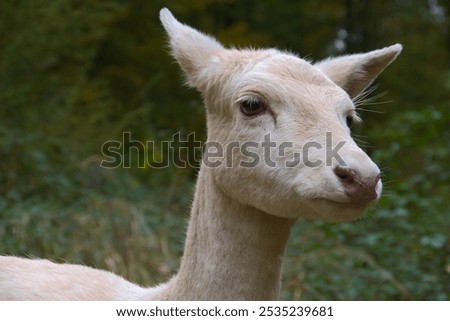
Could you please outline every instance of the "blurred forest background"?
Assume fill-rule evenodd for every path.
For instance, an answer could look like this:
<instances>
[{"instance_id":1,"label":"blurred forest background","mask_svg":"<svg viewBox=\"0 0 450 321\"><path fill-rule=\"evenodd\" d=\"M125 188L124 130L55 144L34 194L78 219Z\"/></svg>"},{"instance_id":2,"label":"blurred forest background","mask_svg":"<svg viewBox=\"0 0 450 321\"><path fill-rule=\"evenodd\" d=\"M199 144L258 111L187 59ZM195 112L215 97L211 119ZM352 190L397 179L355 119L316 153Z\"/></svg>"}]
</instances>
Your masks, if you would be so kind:
<instances>
[{"instance_id":1,"label":"blurred forest background","mask_svg":"<svg viewBox=\"0 0 450 321\"><path fill-rule=\"evenodd\" d=\"M200 94L183 86L181 72L169 56L165 35L158 19L159 9L166 6L182 21L215 36L226 45L286 48L310 59L321 59L331 55L366 51L401 42L405 49L398 59L378 80L374 96L389 91L376 100L381 104L363 106L373 112L360 111L365 123L355 128L355 136L365 141L367 153L384 169L385 193L380 203L359 221L341 224L303 221L296 225L290 240L284 267L282 299L322 300L448 300L450 291L450 66L449 2L441 0L363 0L313 1L270 0L264 1L209 0L164 1L152 0L109 1L55 0L2 0L0 11L0 253L81 263L113 271L133 281L148 285L163 281L176 271L183 248L184 234L197 169L169 167L165 169L140 168L136 165L128 169L104 169L100 167L102 144L109 140L122 141L122 132L131 132L132 139L144 142L170 140L177 131L183 134L195 132L197 138L205 139L205 118ZM156 143L153 152L155 162L166 156ZM192 151L186 151L184 159L194 158Z\"/></svg>"}]
</instances>

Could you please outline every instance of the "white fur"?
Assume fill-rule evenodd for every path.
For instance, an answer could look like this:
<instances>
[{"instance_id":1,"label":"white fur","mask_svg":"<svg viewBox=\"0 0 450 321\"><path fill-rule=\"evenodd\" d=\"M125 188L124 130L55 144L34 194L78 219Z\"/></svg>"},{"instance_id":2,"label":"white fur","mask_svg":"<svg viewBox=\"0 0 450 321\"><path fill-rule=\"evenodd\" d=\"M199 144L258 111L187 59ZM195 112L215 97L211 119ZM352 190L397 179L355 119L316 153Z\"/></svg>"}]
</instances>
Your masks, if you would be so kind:
<instances>
[{"instance_id":1,"label":"white fur","mask_svg":"<svg viewBox=\"0 0 450 321\"><path fill-rule=\"evenodd\" d=\"M262 162L250 168L238 166L239 162L249 159L238 150L226 153L225 157L233 158L233 166L201 167L197 182L187 235L185 250L178 273L166 283L152 288L141 288L111 273L82 266L11 257L0 257L0 299L21 300L260 300L277 299L279 294L282 258L291 227L297 219L303 217L333 221L346 221L358 218L372 200L362 201L348 196L350 188L357 189L357 195L366 196L356 184L344 185L345 178L335 175L336 160L331 160L331 166L308 167L304 165L288 168L282 164L310 141L325 145L326 132L332 133L333 147L340 141L346 141L339 153L345 161L347 167L357 172L362 178L373 179L374 185L365 189L380 196L382 185L376 178L380 170L355 143L345 122L347 116L355 116L355 109L352 99L368 86L379 73L396 58L402 48L396 45L367 53L329 59L314 65L291 54L273 49L263 50L246 50L226 49L214 39L178 22L167 9L161 9L160 18L169 36L172 53L185 73L188 83L199 90L204 97L207 115L208 139L225 145L231 142L262 142L266 134L270 133L273 142L293 142L281 157L272 150L272 160L277 164L273 168ZM239 103L250 97L265 97L269 110L261 115L249 117L240 112ZM312 149L309 157L326 162L325 149ZM252 150L263 160L265 150L259 147Z\"/></svg>"}]
</instances>

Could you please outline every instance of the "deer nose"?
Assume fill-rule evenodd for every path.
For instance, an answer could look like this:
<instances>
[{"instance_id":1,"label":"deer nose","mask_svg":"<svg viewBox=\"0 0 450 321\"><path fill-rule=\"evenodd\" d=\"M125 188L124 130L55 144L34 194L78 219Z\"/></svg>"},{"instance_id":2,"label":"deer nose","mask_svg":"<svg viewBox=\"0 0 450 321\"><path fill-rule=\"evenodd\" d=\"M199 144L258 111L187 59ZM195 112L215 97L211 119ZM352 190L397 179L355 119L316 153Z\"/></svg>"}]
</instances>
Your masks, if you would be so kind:
<instances>
[{"instance_id":1,"label":"deer nose","mask_svg":"<svg viewBox=\"0 0 450 321\"><path fill-rule=\"evenodd\" d=\"M338 166L333 169L335 174L344 188L346 195L354 202L365 204L369 203L377 198L378 196L376 189L378 182L380 179L380 174L375 175L373 176L363 177L355 170L351 168Z\"/></svg>"}]
</instances>

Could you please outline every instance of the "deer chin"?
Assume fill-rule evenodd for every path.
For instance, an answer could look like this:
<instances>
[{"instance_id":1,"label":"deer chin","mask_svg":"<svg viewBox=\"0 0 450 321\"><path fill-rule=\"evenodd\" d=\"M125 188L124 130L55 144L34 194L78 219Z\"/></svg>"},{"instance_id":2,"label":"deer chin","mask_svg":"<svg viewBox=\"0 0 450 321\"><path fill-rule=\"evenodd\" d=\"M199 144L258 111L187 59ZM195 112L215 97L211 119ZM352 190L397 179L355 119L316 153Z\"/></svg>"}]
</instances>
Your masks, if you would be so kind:
<instances>
[{"instance_id":1,"label":"deer chin","mask_svg":"<svg viewBox=\"0 0 450 321\"><path fill-rule=\"evenodd\" d=\"M368 207L375 202L363 203L357 202L353 202L349 200L339 200L324 198L317 198L308 200L308 204L312 211L306 218L311 219L319 219L324 220L330 222L341 222L352 221L362 217Z\"/></svg>"}]
</instances>

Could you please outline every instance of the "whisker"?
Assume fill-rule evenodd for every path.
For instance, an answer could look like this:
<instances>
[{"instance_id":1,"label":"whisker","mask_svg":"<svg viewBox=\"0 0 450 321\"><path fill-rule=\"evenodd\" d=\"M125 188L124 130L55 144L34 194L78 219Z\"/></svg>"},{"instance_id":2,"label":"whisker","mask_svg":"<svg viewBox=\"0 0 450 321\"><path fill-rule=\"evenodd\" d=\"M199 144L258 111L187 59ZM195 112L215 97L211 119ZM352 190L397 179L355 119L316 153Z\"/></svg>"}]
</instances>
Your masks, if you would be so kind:
<instances>
[{"instance_id":1,"label":"whisker","mask_svg":"<svg viewBox=\"0 0 450 321\"><path fill-rule=\"evenodd\" d=\"M365 105L363 106L370 105L375 105L388 104L394 102L391 100L386 100L384 101L372 101L374 102L367 101L360 105L358 106ZM363 110L365 109L359 108L357 109L359 110Z\"/></svg>"},{"instance_id":2,"label":"whisker","mask_svg":"<svg viewBox=\"0 0 450 321\"><path fill-rule=\"evenodd\" d=\"M360 110L366 110L359 107L361 106L374 105L376 105L389 103L392 101L376 101L379 99L384 96L389 92L387 91L386 91L379 93L375 95L372 95L378 87L379 86L374 86L369 89L365 91L354 99L354 103L357 109Z\"/></svg>"},{"instance_id":3,"label":"whisker","mask_svg":"<svg viewBox=\"0 0 450 321\"><path fill-rule=\"evenodd\" d=\"M369 145L371 144L364 141L359 140L354 138L355 142L357 142L357 145L360 147L368 148L372 148L374 146Z\"/></svg>"},{"instance_id":4,"label":"whisker","mask_svg":"<svg viewBox=\"0 0 450 321\"><path fill-rule=\"evenodd\" d=\"M378 84L373 86L372 86L368 88L363 91L358 95L355 97L353 101L354 101L355 105L360 105L360 102L363 101L376 90L379 86Z\"/></svg>"},{"instance_id":5,"label":"whisker","mask_svg":"<svg viewBox=\"0 0 450 321\"><path fill-rule=\"evenodd\" d=\"M379 114L383 114L386 112L382 111L372 110L371 109L361 108L358 107L358 112L361 111L366 112L370 112Z\"/></svg>"}]
</instances>

